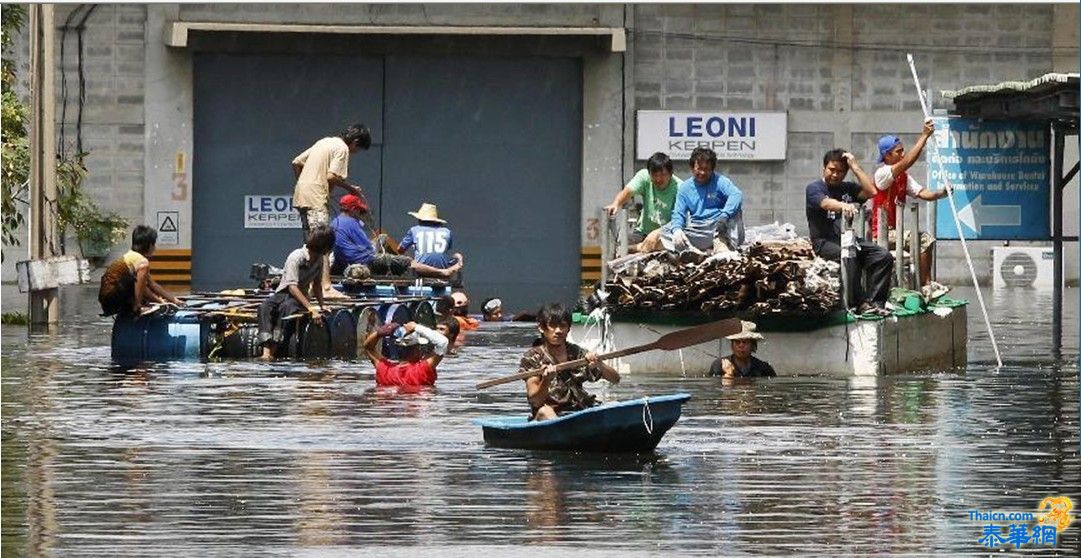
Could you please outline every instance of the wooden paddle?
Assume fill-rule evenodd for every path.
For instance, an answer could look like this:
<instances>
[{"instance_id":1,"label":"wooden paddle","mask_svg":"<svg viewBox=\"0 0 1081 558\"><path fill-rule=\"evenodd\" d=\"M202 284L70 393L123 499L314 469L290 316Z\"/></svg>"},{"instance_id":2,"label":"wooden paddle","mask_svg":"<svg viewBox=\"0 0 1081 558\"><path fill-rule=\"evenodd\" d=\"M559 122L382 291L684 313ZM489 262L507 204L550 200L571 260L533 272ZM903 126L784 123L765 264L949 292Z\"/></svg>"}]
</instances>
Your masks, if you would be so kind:
<instances>
[{"instance_id":1,"label":"wooden paddle","mask_svg":"<svg viewBox=\"0 0 1081 558\"><path fill-rule=\"evenodd\" d=\"M609 353L598 355L598 360L607 360L657 349L669 351L696 345L737 333L742 330L741 321L735 318L730 318L666 334L651 343L627 348ZM519 380L524 380L543 373L546 368L538 368L479 383L475 386L478 390ZM559 371L576 368L587 364L588 360L583 358L558 364L555 369Z\"/></svg>"}]
</instances>

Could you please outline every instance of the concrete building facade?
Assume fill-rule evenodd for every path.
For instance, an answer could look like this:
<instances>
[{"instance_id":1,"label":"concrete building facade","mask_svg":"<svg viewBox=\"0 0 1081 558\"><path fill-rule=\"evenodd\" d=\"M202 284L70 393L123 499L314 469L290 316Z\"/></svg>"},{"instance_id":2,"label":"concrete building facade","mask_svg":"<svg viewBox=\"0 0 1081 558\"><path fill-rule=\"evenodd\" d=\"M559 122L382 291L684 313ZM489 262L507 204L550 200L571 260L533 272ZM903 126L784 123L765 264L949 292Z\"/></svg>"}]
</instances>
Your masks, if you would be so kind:
<instances>
[{"instance_id":1,"label":"concrete building facade","mask_svg":"<svg viewBox=\"0 0 1081 558\"><path fill-rule=\"evenodd\" d=\"M62 76L68 87L67 103L57 102L66 149L73 150L79 127L90 171L86 186L101 204L134 222L154 223L160 212L177 212L180 224L175 248L192 248L192 197L202 185L193 180L194 58L199 49L245 51L254 45L298 45L316 56L325 51L309 45L322 42L334 49L368 48L390 52L423 42L427 48L487 56L573 57L581 63L581 150L566 156L581 158L580 219L560 226L577 229L582 247L600 242L599 210L642 164L635 156L636 110L779 111L787 112L787 150L784 161L722 161L718 168L744 190L746 223L790 222L805 235L804 186L820 174L822 152L836 146L849 147L870 169L876 156L875 139L892 132L911 143L923 120L904 55L914 53L926 88L934 92L1013 79L1029 79L1051 71L1078 72L1078 5L1017 3L981 5L687 4L556 4L550 5L362 4L336 5L126 4L57 6L56 24L65 43L56 84L59 93ZM940 243L938 273L946 281L968 281L958 242ZM978 273L990 277L992 241L969 243ZM1065 235L1078 235L1078 187L1068 186ZM1078 277L1078 247L1067 243L1066 278ZM79 59L86 86L84 101L78 103ZM1067 167L1077 160L1077 140L1072 138ZM26 71L26 40L15 55ZM12 256L5 260L4 280L11 277ZM298 138L298 152L316 138ZM918 177L927 172L922 162L914 170ZM281 194L292 193L287 175ZM685 162L677 161L678 172L687 175ZM81 32L83 45L80 58L76 38ZM950 105L935 97L936 109ZM576 266L577 253L565 265Z\"/></svg>"}]
</instances>

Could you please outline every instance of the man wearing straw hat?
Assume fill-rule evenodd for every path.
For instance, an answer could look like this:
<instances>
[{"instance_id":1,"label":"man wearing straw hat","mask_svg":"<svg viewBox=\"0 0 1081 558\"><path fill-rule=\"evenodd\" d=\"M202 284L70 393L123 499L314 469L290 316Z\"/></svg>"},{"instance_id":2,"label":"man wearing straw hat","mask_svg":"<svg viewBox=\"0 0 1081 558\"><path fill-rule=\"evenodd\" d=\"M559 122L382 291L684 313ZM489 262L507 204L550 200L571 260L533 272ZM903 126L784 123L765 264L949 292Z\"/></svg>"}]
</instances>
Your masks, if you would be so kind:
<instances>
[{"instance_id":1,"label":"man wearing straw hat","mask_svg":"<svg viewBox=\"0 0 1081 558\"><path fill-rule=\"evenodd\" d=\"M756 352L758 342L765 338L756 331L756 324L748 321L742 321L742 331L725 337L730 341L732 353L726 357L720 357L713 362L710 371L710 376L721 376L725 378L775 377L776 373L770 364L753 356L752 353Z\"/></svg>"},{"instance_id":2,"label":"man wearing straw hat","mask_svg":"<svg viewBox=\"0 0 1081 558\"><path fill-rule=\"evenodd\" d=\"M407 213L418 220L418 224L410 229L403 238L398 247L398 252L403 254L412 247L415 253L413 258L414 262L413 269L419 272L426 271L424 267L443 271L441 275L448 277L463 267L464 262L461 253L455 252L451 253L453 238L451 230L446 225L446 221L438 217L437 205L424 202L417 211Z\"/></svg>"}]
</instances>

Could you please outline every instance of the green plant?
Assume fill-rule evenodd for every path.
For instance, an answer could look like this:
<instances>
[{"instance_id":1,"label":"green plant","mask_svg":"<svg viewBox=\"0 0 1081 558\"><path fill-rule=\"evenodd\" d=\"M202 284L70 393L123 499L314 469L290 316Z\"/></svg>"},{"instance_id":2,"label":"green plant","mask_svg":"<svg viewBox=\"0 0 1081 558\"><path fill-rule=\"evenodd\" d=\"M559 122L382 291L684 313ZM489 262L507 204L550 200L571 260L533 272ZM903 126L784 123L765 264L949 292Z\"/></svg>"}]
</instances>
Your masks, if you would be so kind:
<instances>
[{"instance_id":1,"label":"green plant","mask_svg":"<svg viewBox=\"0 0 1081 558\"><path fill-rule=\"evenodd\" d=\"M126 234L128 222L115 213L104 213L86 193L81 186L88 172L84 164L87 153L80 153L70 160L61 160L57 167L57 224L61 238L66 236L69 229L73 232L82 255L91 258L104 256L114 244L122 240Z\"/></svg>"},{"instance_id":2,"label":"green plant","mask_svg":"<svg viewBox=\"0 0 1081 558\"><path fill-rule=\"evenodd\" d=\"M28 108L13 91L17 81L14 62L10 56L4 56L0 65L0 81L2 85L2 100L0 104L0 135L2 139L2 164L0 168L0 188L2 192L0 210L1 237L3 245L19 245L20 241L15 232L25 222L19 204L26 205L25 194L27 188L30 167L29 146L26 127ZM13 38L23 26L26 14L25 5L6 5L0 13L0 50L7 55L13 42Z\"/></svg>"},{"instance_id":3,"label":"green plant","mask_svg":"<svg viewBox=\"0 0 1081 558\"><path fill-rule=\"evenodd\" d=\"M27 325L28 321L27 316L24 312L14 311L16 312L5 312L0 315L0 324L5 325Z\"/></svg>"},{"instance_id":4,"label":"green plant","mask_svg":"<svg viewBox=\"0 0 1081 558\"><path fill-rule=\"evenodd\" d=\"M18 246L21 242L16 233L25 220L20 209L26 206L30 167L30 154L27 125L29 109L14 91L17 81L14 63L10 56L4 56L2 63L2 164L0 168L0 181L2 185L2 207L0 211L3 246ZM124 238L128 223L117 214L103 212L81 187L88 173L84 163L87 153L77 153L72 159L60 152L57 164L57 198L54 207L59 235L62 240L70 229L84 257L103 257L113 245ZM0 49L7 55L16 35L21 29L26 19L26 7L19 5L6 5L0 13ZM63 242L60 251L66 253Z\"/></svg>"}]
</instances>

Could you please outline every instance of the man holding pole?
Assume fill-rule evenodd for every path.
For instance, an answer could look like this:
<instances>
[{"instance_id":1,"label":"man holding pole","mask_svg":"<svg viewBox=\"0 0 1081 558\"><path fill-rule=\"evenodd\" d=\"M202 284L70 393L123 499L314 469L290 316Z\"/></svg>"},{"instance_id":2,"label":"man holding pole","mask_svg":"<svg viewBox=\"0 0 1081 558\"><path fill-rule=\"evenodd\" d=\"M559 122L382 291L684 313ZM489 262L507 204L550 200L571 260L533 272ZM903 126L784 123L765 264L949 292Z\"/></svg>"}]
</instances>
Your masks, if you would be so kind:
<instances>
[{"instance_id":1,"label":"man holding pole","mask_svg":"<svg viewBox=\"0 0 1081 558\"><path fill-rule=\"evenodd\" d=\"M347 182L349 155L360 150L368 150L371 145L371 133L367 126L359 123L350 126L338 136L322 138L292 160L292 167L296 180L293 198L293 204L300 214L304 238L308 239L312 230L319 226L330 226L329 192L333 186L348 190L352 195L364 198L360 187ZM324 255L323 272L321 283L325 296L332 297L344 296L330 288L330 269L329 256Z\"/></svg>"},{"instance_id":2,"label":"man holding pole","mask_svg":"<svg viewBox=\"0 0 1081 558\"><path fill-rule=\"evenodd\" d=\"M872 199L871 228L873 239L878 237L878 213L880 207L884 207L887 218L889 243L892 247L898 241L896 237L897 216L895 208L904 208L906 196L915 200L934 201L944 198L949 194L949 187L937 192L930 191L917 182L915 178L909 175L908 170L917 162L928 140L934 131L934 124L929 118L924 124L922 132L910 151L906 153L902 141L897 136L889 135L881 137L878 142L880 167L873 173L876 192ZM919 272L921 285L929 285L932 259L931 255L934 239L924 231L920 236ZM907 245L912 231L905 231L905 238L900 240Z\"/></svg>"},{"instance_id":3,"label":"man holding pole","mask_svg":"<svg viewBox=\"0 0 1081 558\"><path fill-rule=\"evenodd\" d=\"M859 209L857 202L872 198L876 191L869 177L862 169L852 154L840 149L834 149L823 155L823 177L806 186L806 213L812 246L816 254L824 259L835 261L841 260L841 217L850 218L856 215ZM885 302L888 296L894 261L888 251L862 238L856 238L856 256L849 260L857 265L867 276L866 293L858 308L858 313L890 314L885 308ZM860 183L843 181L850 169Z\"/></svg>"}]
</instances>

